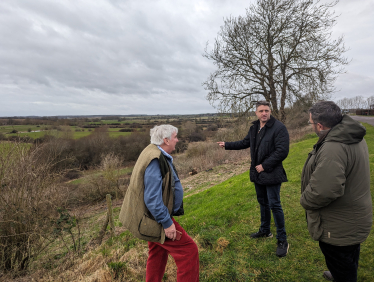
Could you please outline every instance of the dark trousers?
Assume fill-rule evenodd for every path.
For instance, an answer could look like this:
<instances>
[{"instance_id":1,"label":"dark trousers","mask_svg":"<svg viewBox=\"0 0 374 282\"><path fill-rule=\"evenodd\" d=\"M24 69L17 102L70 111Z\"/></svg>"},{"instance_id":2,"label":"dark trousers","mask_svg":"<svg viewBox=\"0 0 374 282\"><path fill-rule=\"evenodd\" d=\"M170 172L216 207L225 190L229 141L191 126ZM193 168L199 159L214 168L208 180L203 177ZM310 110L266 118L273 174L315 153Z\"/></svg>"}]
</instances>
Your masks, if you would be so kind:
<instances>
[{"instance_id":1,"label":"dark trousers","mask_svg":"<svg viewBox=\"0 0 374 282\"><path fill-rule=\"evenodd\" d=\"M360 244L353 245L347 246L336 246L325 243L320 241L319 244L321 250L325 257L326 264L333 277L335 281L340 282L357 282L357 274L358 264L360 252Z\"/></svg>"},{"instance_id":2,"label":"dark trousers","mask_svg":"<svg viewBox=\"0 0 374 282\"><path fill-rule=\"evenodd\" d=\"M277 229L277 233L276 238L281 241L285 240L287 239L285 227L284 213L283 212L280 199L280 190L281 184L273 185L262 185L255 183L255 187L257 196L258 203L260 204L261 219L261 223L260 230L267 233L270 232L271 213L270 210L272 211L275 224Z\"/></svg>"}]
</instances>

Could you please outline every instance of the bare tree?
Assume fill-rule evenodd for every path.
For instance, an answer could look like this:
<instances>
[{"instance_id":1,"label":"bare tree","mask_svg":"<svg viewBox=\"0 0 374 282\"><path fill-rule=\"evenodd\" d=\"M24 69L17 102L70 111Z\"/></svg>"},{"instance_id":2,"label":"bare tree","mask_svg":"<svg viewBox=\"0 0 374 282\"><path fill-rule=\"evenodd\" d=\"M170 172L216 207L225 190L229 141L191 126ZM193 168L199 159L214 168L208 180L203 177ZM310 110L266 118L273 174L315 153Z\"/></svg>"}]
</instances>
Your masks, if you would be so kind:
<instances>
[{"instance_id":1,"label":"bare tree","mask_svg":"<svg viewBox=\"0 0 374 282\"><path fill-rule=\"evenodd\" d=\"M374 96L371 96L367 98L368 109L370 109L374 108Z\"/></svg>"},{"instance_id":2,"label":"bare tree","mask_svg":"<svg viewBox=\"0 0 374 282\"><path fill-rule=\"evenodd\" d=\"M331 35L331 29L335 25L337 17L334 12L330 12L330 8L336 5L338 1L327 4L314 3L310 0L257 0L257 4L252 4L246 11L246 16L232 17L226 18L216 39L212 50L208 50L208 43L203 56L214 62L217 66L217 70L211 74L203 84L208 93L207 98L214 107L218 102L218 108L222 111L235 111L243 113L251 109L253 101L265 99L271 103L274 115L282 121L286 119L284 110L287 102L291 104L307 95L314 100L328 97L330 93L334 91L334 82L338 75L344 71L343 66L349 62L342 55L346 51L342 36L334 40Z\"/></svg>"}]
</instances>

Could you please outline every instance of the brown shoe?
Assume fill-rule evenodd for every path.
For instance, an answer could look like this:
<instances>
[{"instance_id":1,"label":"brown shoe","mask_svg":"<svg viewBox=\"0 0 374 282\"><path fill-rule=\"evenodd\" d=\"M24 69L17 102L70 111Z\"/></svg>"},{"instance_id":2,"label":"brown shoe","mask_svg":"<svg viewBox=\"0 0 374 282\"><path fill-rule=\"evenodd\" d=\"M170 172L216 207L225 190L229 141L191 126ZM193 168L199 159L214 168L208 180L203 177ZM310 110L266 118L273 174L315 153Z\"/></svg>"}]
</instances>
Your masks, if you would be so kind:
<instances>
[{"instance_id":1,"label":"brown shoe","mask_svg":"<svg viewBox=\"0 0 374 282\"><path fill-rule=\"evenodd\" d=\"M324 278L330 281L335 281L330 271L324 271L323 276Z\"/></svg>"}]
</instances>

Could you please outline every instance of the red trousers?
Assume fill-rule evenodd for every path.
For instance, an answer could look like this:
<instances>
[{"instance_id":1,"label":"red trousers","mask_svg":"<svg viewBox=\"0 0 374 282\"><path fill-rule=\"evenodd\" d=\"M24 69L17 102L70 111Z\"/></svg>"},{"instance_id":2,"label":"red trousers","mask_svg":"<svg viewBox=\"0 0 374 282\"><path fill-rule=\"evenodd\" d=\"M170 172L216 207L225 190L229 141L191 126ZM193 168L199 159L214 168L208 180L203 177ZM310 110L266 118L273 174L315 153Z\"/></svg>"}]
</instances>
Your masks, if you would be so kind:
<instances>
[{"instance_id":1,"label":"red trousers","mask_svg":"<svg viewBox=\"0 0 374 282\"><path fill-rule=\"evenodd\" d=\"M181 226L173 219L172 219L175 226L178 231L182 232L181 240L177 241L178 240L173 241L168 239L162 244L154 242L148 242L149 250L149 256L147 261L146 274L146 282L158 282L162 281L169 254L173 257L177 266L177 282L192 282L199 281L199 258L197 245Z\"/></svg>"}]
</instances>

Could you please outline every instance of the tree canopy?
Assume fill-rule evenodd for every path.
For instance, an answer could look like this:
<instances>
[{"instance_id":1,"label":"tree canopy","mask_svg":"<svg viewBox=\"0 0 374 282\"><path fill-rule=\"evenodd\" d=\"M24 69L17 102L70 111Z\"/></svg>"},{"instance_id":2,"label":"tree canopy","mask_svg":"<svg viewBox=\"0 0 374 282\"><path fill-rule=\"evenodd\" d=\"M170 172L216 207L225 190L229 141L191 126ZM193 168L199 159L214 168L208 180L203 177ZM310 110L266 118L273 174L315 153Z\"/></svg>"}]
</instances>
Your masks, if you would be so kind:
<instances>
[{"instance_id":1,"label":"tree canopy","mask_svg":"<svg viewBox=\"0 0 374 282\"><path fill-rule=\"evenodd\" d=\"M231 17L224 20L224 24L218 34L212 49L208 51L208 43L203 56L213 61L217 68L203 84L208 93L207 98L212 105L217 107L222 111L248 112L253 106L253 101L264 100L271 102L273 115L284 122L286 118L284 109L287 103L292 104L303 96L313 100L325 98L335 90L334 83L338 75L344 71L344 67L348 62L343 55L346 51L342 37L332 38L332 27L336 24L337 17L331 9L337 2L325 4L310 0L259 0L248 8L245 16Z\"/></svg>"}]
</instances>

